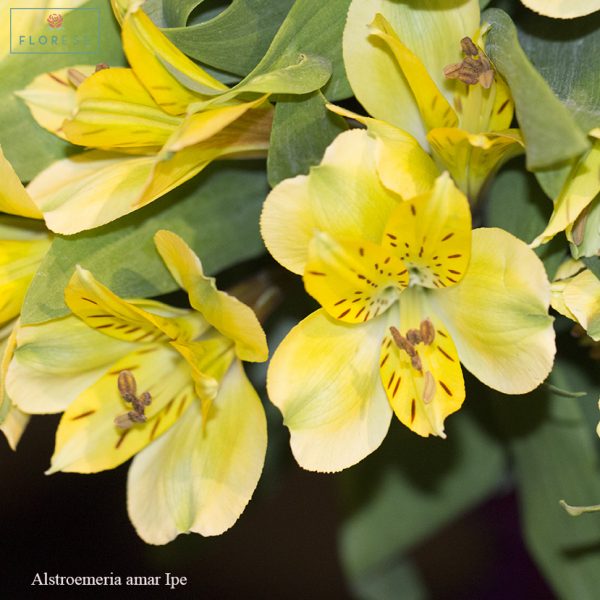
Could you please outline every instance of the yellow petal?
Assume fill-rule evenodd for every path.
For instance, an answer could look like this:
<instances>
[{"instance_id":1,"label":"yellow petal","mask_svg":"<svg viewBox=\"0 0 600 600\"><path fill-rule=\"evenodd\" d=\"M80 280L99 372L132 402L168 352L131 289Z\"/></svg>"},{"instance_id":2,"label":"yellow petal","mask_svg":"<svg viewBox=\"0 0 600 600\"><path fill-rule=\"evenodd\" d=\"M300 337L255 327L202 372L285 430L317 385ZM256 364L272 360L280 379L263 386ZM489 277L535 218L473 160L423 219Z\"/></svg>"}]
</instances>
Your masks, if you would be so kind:
<instances>
[{"instance_id":1,"label":"yellow petal","mask_svg":"<svg viewBox=\"0 0 600 600\"><path fill-rule=\"evenodd\" d=\"M192 531L206 536L219 535L231 527L239 517L253 494L263 467L267 440L266 420L261 402L245 375L239 361L235 361L224 378L214 404L214 413L203 431L199 404L195 402L170 431L139 454L134 460L129 472L127 491L129 516L141 538L152 544L165 544L181 533Z\"/></svg>"},{"instance_id":2,"label":"yellow petal","mask_svg":"<svg viewBox=\"0 0 600 600\"><path fill-rule=\"evenodd\" d=\"M37 325L20 326L17 331L17 348L13 359L10 363L6 379L7 392L14 403L26 413L52 413L64 411L76 397L100 378L111 364L136 349L135 345L112 338L89 328L84 322L72 315Z\"/></svg>"},{"instance_id":3,"label":"yellow petal","mask_svg":"<svg viewBox=\"0 0 600 600\"><path fill-rule=\"evenodd\" d=\"M182 126L169 141L168 148L169 151L178 151L188 146L202 142L207 140L241 117L248 111L265 103L263 110L268 111L272 110L270 106L265 104L266 96L262 97L250 102L241 103L231 106L218 107L213 109L192 114L188 116Z\"/></svg>"},{"instance_id":4,"label":"yellow petal","mask_svg":"<svg viewBox=\"0 0 600 600\"><path fill-rule=\"evenodd\" d=\"M411 280L419 285L432 288L451 286L457 283L464 275L470 258L471 214L467 199L455 186L446 172L438 178L432 191L399 204L391 215L385 229L382 245L404 261L409 269Z\"/></svg>"},{"instance_id":5,"label":"yellow petal","mask_svg":"<svg viewBox=\"0 0 600 600\"><path fill-rule=\"evenodd\" d=\"M542 15L560 19L570 19L579 17L590 14L596 11L600 10L600 0L570 0L566 2L563 0L521 0L523 4L532 10Z\"/></svg>"},{"instance_id":6,"label":"yellow petal","mask_svg":"<svg viewBox=\"0 0 600 600\"><path fill-rule=\"evenodd\" d=\"M69 141L83 146L106 149L119 148L154 147L163 145L181 123L181 119L165 113L154 101L131 69L119 68L102 69L86 79L77 90L77 107L73 116L64 123L62 130Z\"/></svg>"},{"instance_id":7,"label":"yellow petal","mask_svg":"<svg viewBox=\"0 0 600 600\"><path fill-rule=\"evenodd\" d=\"M24 298L31 281L50 246L51 241L46 236L39 239L21 240L0 240L0 325L14 318L20 313Z\"/></svg>"},{"instance_id":8,"label":"yellow petal","mask_svg":"<svg viewBox=\"0 0 600 600\"><path fill-rule=\"evenodd\" d=\"M418 2L392 2L377 0L353 0L349 8L343 41L344 62L349 81L358 100L374 117L390 123L410 133L426 146L425 131L413 93L396 59L385 43L372 35L368 27L378 12L384 16L405 46L423 62L428 73L447 100L451 100L456 84L444 80L443 69L446 65L461 61L460 40L465 36L472 36L479 25L479 3L475 0L441 3L436 0L422 0Z\"/></svg>"},{"instance_id":9,"label":"yellow petal","mask_svg":"<svg viewBox=\"0 0 600 600\"><path fill-rule=\"evenodd\" d=\"M377 14L370 28L372 35L380 39L389 47L397 61L415 98L420 113L427 129L443 127L456 127L458 123L458 117L429 74L425 66L418 56L413 53L408 47L403 44L388 21L381 14Z\"/></svg>"},{"instance_id":10,"label":"yellow petal","mask_svg":"<svg viewBox=\"0 0 600 600\"><path fill-rule=\"evenodd\" d=\"M64 120L72 116L76 108L76 88L69 80L68 73L69 69L74 69L86 76L93 75L96 66L88 65L78 65L62 69L39 75L23 90L14 93L24 100L30 110L33 117L40 126L66 140L62 127Z\"/></svg>"},{"instance_id":11,"label":"yellow petal","mask_svg":"<svg viewBox=\"0 0 600 600\"><path fill-rule=\"evenodd\" d=\"M181 329L175 319L167 318L140 308L120 298L96 280L90 272L78 266L65 289L65 302L72 312L90 327L104 334L126 342L148 343L178 338ZM170 308L165 305L156 304L162 308Z\"/></svg>"},{"instance_id":12,"label":"yellow petal","mask_svg":"<svg viewBox=\"0 0 600 600\"><path fill-rule=\"evenodd\" d=\"M554 209L546 229L531 243L531 247L536 247L549 241L558 233L574 223L583 210L589 205L600 192L600 179L598 175L600 168L600 140L595 140L591 149L579 161L573 168L554 204Z\"/></svg>"},{"instance_id":13,"label":"yellow petal","mask_svg":"<svg viewBox=\"0 0 600 600\"><path fill-rule=\"evenodd\" d=\"M521 394L532 390L542 382L551 370L556 349L552 319L548 314L550 287L543 265L535 253L522 242L504 230L483 228L473 231L471 259L466 275L459 284L431 294L432 305L439 314L452 337L463 365L488 386L508 394Z\"/></svg>"},{"instance_id":14,"label":"yellow petal","mask_svg":"<svg viewBox=\"0 0 600 600\"><path fill-rule=\"evenodd\" d=\"M214 278L205 276L200 260L181 238L172 232L161 230L155 236L155 242L158 250L174 278L182 288L188 292L191 305L202 314L207 321L225 336L235 342L237 355L242 360L263 362L269 357L265 334L252 309L227 293L217 290Z\"/></svg>"},{"instance_id":15,"label":"yellow petal","mask_svg":"<svg viewBox=\"0 0 600 600\"><path fill-rule=\"evenodd\" d=\"M361 323L377 317L396 301L399 293L408 285L408 270L402 261L380 246L365 240L348 239L336 240L325 233L317 233L310 244L308 260L304 276L304 280L307 292L315 298L332 317L350 323Z\"/></svg>"},{"instance_id":16,"label":"yellow petal","mask_svg":"<svg viewBox=\"0 0 600 600\"><path fill-rule=\"evenodd\" d=\"M308 317L293 328L274 353L268 370L267 387L270 400L282 411L285 425L290 429L292 451L299 464L305 469L324 472L339 471L355 464L379 447L388 430L392 412L379 378L379 349L387 326L386 315L362 325L350 325L330 319L322 309Z\"/></svg>"},{"instance_id":17,"label":"yellow petal","mask_svg":"<svg viewBox=\"0 0 600 600\"><path fill-rule=\"evenodd\" d=\"M524 146L518 130L508 130L504 132L481 134L473 134L461 129L455 129L441 128L430 131L427 137L434 156L443 167L448 170L459 187L471 200L476 200L481 189L488 178L493 174L509 159L524 152Z\"/></svg>"},{"instance_id":18,"label":"yellow petal","mask_svg":"<svg viewBox=\"0 0 600 600\"><path fill-rule=\"evenodd\" d=\"M400 421L416 433L425 437L432 435L446 437L444 431L444 421L447 416L460 409L465 397L465 388L459 358L452 339L440 320L431 311L424 307L415 314L416 318L408 318L404 310L404 305L413 301L408 297L420 293L412 287L400 299L399 333L405 338L409 329L418 329L423 321L429 321L433 331L432 340L427 343L422 341L412 345L411 351L415 352L416 359L395 343L390 329L386 334L381 347L380 370L382 383L390 403Z\"/></svg>"},{"instance_id":19,"label":"yellow petal","mask_svg":"<svg viewBox=\"0 0 600 600\"><path fill-rule=\"evenodd\" d=\"M60 471L68 472L91 473L113 468L126 460L157 438L175 423L194 399L193 387L188 366L178 353L166 346L150 345L144 349L130 354L111 366L109 371L93 385L78 396L65 412L57 429L55 449L48 474ZM121 398L117 384L119 373L124 370L130 370L135 377L138 393L150 392L152 402L145 408L146 422L137 423L126 429L115 426L115 418L127 413L133 408Z\"/></svg>"},{"instance_id":20,"label":"yellow petal","mask_svg":"<svg viewBox=\"0 0 600 600\"><path fill-rule=\"evenodd\" d=\"M202 87L209 93L227 90L227 87L212 77L175 47L141 9L137 8L125 17L122 30L123 46L129 62L136 74L157 103L167 112L173 115L183 114L190 103L203 99L203 95L195 93L182 85L171 72L176 71L189 80Z\"/></svg>"},{"instance_id":21,"label":"yellow petal","mask_svg":"<svg viewBox=\"0 0 600 600\"><path fill-rule=\"evenodd\" d=\"M275 187L267 197L263 206L260 222L262 237L268 250L276 260L286 268L295 273L301 275L304 271L308 255L308 247L316 226L315 218L312 213L312 207L308 193L308 177L303 174L294 178L284 180Z\"/></svg>"},{"instance_id":22,"label":"yellow petal","mask_svg":"<svg viewBox=\"0 0 600 600\"><path fill-rule=\"evenodd\" d=\"M0 148L0 180L2 184L0 187L0 211L14 215L38 219L42 219L42 214L32 200L20 181L17 175Z\"/></svg>"},{"instance_id":23,"label":"yellow petal","mask_svg":"<svg viewBox=\"0 0 600 600\"><path fill-rule=\"evenodd\" d=\"M488 126L479 131L487 130L491 132L503 131L510 128L514 114L514 103L508 85L500 75L496 72L494 90L495 90L494 101L489 120Z\"/></svg>"},{"instance_id":24,"label":"yellow petal","mask_svg":"<svg viewBox=\"0 0 600 600\"><path fill-rule=\"evenodd\" d=\"M569 310L591 338L597 341L600 341L600 281L590 270L586 269L568 280L564 289L563 294L564 302Z\"/></svg>"},{"instance_id":25,"label":"yellow petal","mask_svg":"<svg viewBox=\"0 0 600 600\"><path fill-rule=\"evenodd\" d=\"M318 229L330 233L333 237L366 239L375 243L380 243L384 227L391 212L401 200L398 196L383 186L376 170L376 153L377 143L365 130L351 130L338 135L334 141L327 149L320 165L310 169L308 188L313 213Z\"/></svg>"},{"instance_id":26,"label":"yellow petal","mask_svg":"<svg viewBox=\"0 0 600 600\"><path fill-rule=\"evenodd\" d=\"M24 413L12 405L9 411L4 418L0 426L0 431L2 431L6 438L8 443L12 450L16 450L18 444L30 419L30 415Z\"/></svg>"},{"instance_id":27,"label":"yellow petal","mask_svg":"<svg viewBox=\"0 0 600 600\"><path fill-rule=\"evenodd\" d=\"M376 160L378 174L384 186L402 197L407 199L430 190L439 172L433 161L412 135L385 122L362 116L342 108L332 105L328 105L329 109L338 114L355 120L365 125L370 133L377 139Z\"/></svg>"}]
</instances>

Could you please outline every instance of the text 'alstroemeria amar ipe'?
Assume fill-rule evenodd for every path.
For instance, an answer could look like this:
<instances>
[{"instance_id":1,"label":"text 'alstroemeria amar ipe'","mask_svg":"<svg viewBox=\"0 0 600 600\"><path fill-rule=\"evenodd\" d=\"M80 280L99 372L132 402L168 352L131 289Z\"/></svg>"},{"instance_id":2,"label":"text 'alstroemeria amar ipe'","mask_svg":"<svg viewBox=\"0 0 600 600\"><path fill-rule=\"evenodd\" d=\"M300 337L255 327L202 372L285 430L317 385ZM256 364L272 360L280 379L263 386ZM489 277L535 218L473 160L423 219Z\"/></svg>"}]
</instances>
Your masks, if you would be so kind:
<instances>
[{"instance_id":1,"label":"text 'alstroemeria amar ipe'","mask_svg":"<svg viewBox=\"0 0 600 600\"><path fill-rule=\"evenodd\" d=\"M251 84L232 90L211 76L177 49L152 22L136 3L124 18L122 25L123 47L131 68L98 68L78 65L39 76L18 95L24 99L38 123L53 133L88 150L56 162L39 174L28 186L28 190L52 231L68 235L96 227L143 207L191 178L216 159L264 156L268 147L273 111L263 91L256 92ZM240 93L251 94L251 99L238 99Z\"/></svg>"},{"instance_id":2,"label":"text 'alstroemeria amar ipe'","mask_svg":"<svg viewBox=\"0 0 600 600\"><path fill-rule=\"evenodd\" d=\"M335 107L336 112L363 121L380 143L378 162L384 184L388 185L387 172L393 169L396 148L408 134L415 137L424 149L431 152L438 167L449 172L459 187L474 202L485 181L508 159L524 150L519 130L510 129L514 108L508 87L498 74L491 80L491 73L481 80L487 88L475 79L469 85L458 79L447 79L443 71L451 66L457 67L465 58L460 41L469 36L481 47L479 27L480 13L478 0L466 0L460 3L447 0L425 0L402 2L387 0L353 0L350 6L343 40L344 62L349 81L357 99L375 119L369 120ZM470 58L475 65L482 63L485 58L481 53Z\"/></svg>"},{"instance_id":3,"label":"text 'alstroemeria amar ipe'","mask_svg":"<svg viewBox=\"0 0 600 600\"><path fill-rule=\"evenodd\" d=\"M252 310L234 297L217 290L212 279L204 276L200 261L180 237L162 230L155 235L156 246L177 283L187 291L193 310L180 310L152 300L123 300L93 278L91 273L78 267L65 291L65 299L73 315L41 324L19 327L17 334L17 347L8 371L7 388L16 405L27 413L64 412L56 434L56 446L49 471L91 473L113 468L135 455L128 477L128 513L138 533L147 543L162 544L187 531L216 536L232 526L245 508L257 484L264 462L267 438L265 414L260 399L246 377L241 361L265 361L268 353L264 332ZM134 403L135 419L123 428L124 417L132 412L122 393L123 371L131 381L129 388L146 401L143 408Z\"/></svg>"},{"instance_id":4,"label":"text 'alstroemeria amar ipe'","mask_svg":"<svg viewBox=\"0 0 600 600\"><path fill-rule=\"evenodd\" d=\"M447 173L422 184L430 190L404 200L382 185L375 169L377 144L364 130L342 133L327 150L321 165L312 168L309 175L282 181L267 198L261 220L262 231L268 250L284 267L303 276L306 289L323 306L292 329L276 351L269 367L267 384L270 400L278 406L291 433L292 450L300 465L310 470L335 471L355 464L379 446L387 432L393 409L399 420L418 434L444 436L444 419L462 405L465 392L460 362L486 385L511 395L530 391L543 381L552 367L555 347L552 319L548 314L550 287L543 265L531 249L503 229L472 229L468 199L457 189Z\"/></svg>"},{"instance_id":5,"label":"text 'alstroemeria amar ipe'","mask_svg":"<svg viewBox=\"0 0 600 600\"><path fill-rule=\"evenodd\" d=\"M42 216L30 198L11 165L0 148L0 211L5 214L0 219L0 423L0 429L4 434L10 446L15 449L28 422L28 416L15 407L6 393L4 382L8 365L12 356L15 340L14 329L28 288L41 262L50 246L51 239L41 220Z\"/></svg>"}]
</instances>

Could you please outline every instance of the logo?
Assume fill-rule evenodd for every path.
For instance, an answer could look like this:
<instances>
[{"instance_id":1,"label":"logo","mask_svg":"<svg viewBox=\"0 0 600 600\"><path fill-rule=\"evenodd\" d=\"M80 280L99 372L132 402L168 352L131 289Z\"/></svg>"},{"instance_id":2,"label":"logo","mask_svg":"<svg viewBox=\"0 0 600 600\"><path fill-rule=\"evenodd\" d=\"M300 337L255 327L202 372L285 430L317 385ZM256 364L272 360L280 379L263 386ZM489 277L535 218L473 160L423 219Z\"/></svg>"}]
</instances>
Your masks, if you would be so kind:
<instances>
[{"instance_id":1,"label":"logo","mask_svg":"<svg viewBox=\"0 0 600 600\"><path fill-rule=\"evenodd\" d=\"M49 15L48 16L46 20L51 28L55 28L56 29L61 28L63 22L63 18L61 14L58 14L54 13Z\"/></svg>"},{"instance_id":2,"label":"logo","mask_svg":"<svg viewBox=\"0 0 600 600\"><path fill-rule=\"evenodd\" d=\"M69 7L64 5L53 9L33 7L29 8L21 7L10 8L10 54L95 54L99 52L100 38L100 8L84 7Z\"/></svg>"}]
</instances>

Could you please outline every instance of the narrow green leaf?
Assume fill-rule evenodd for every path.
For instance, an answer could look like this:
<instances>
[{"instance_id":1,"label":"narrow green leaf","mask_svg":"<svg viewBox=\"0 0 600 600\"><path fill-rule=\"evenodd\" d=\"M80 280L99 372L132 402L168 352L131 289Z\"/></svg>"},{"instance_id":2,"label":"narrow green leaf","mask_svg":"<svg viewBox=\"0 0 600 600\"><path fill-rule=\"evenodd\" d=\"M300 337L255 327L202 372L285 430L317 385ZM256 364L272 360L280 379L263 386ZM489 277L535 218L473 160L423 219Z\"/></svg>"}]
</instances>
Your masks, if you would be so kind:
<instances>
[{"instance_id":1,"label":"narrow green leaf","mask_svg":"<svg viewBox=\"0 0 600 600\"><path fill-rule=\"evenodd\" d=\"M544 230L551 214L552 208L545 195L533 175L525 171L522 158L517 158L509 162L493 181L489 193L485 222L486 226L499 227L506 230L528 244ZM564 240L557 236L549 243L535 249L536 254L542 259L549 277L552 278L566 254Z\"/></svg>"},{"instance_id":2,"label":"narrow green leaf","mask_svg":"<svg viewBox=\"0 0 600 600\"><path fill-rule=\"evenodd\" d=\"M596 257L583 258L582 260L587 267L594 275L600 279L600 257L596 256Z\"/></svg>"},{"instance_id":3,"label":"narrow green leaf","mask_svg":"<svg viewBox=\"0 0 600 600\"><path fill-rule=\"evenodd\" d=\"M184 52L193 58L216 68L243 76L249 73L261 60L295 0L233 0L229 7L213 19L194 25L169 28L163 30L167 37Z\"/></svg>"},{"instance_id":4,"label":"narrow green leaf","mask_svg":"<svg viewBox=\"0 0 600 600\"><path fill-rule=\"evenodd\" d=\"M548 390L558 397L571 398L577 398L586 396L588 392L582 391L584 392L575 392L559 388L559 387L549 383L544 383L543 386Z\"/></svg>"},{"instance_id":5,"label":"narrow green leaf","mask_svg":"<svg viewBox=\"0 0 600 600\"><path fill-rule=\"evenodd\" d=\"M255 256L263 251L258 225L259 214L268 189L264 171L264 163L239 163L227 161L213 165L198 176L145 208L105 226L73 236L56 238L29 289L22 312L22 322L27 323L40 322L66 314L68 310L64 303L64 288L72 274L76 264L80 264L116 293L125 297L149 297L173 291L177 287L156 251L153 242L153 234L160 229L168 229L182 236L200 257L207 272L213 273L233 264Z\"/></svg>"},{"instance_id":6,"label":"narrow green leaf","mask_svg":"<svg viewBox=\"0 0 600 600\"><path fill-rule=\"evenodd\" d=\"M586 418L584 406L589 400L572 399L567 401L548 390L542 388L526 397L503 397L498 400L498 409L507 430L514 459L525 536L528 547L558 597L581 600L596 600L600 586L600 518L592 513L573 520L558 503L560 499L567 498L571 504L590 505L600 500L600 471L595 430L596 422ZM592 377L574 363L563 361L556 364L550 381L561 388L586 387L597 398L599 390Z\"/></svg>"},{"instance_id":7,"label":"narrow green leaf","mask_svg":"<svg viewBox=\"0 0 600 600\"><path fill-rule=\"evenodd\" d=\"M505 468L504 456L500 447L480 428L465 410L448 421L448 439L423 439L394 422L383 446L359 465L340 475L343 497L348 505L349 515L342 526L340 541L342 563L354 586L359 586L361 581L375 579L408 550L451 519L469 509L493 492L501 481Z\"/></svg>"},{"instance_id":8,"label":"narrow green leaf","mask_svg":"<svg viewBox=\"0 0 600 600\"><path fill-rule=\"evenodd\" d=\"M589 147L589 142L571 114L554 94L547 83L531 64L519 43L515 26L509 16L499 9L488 9L483 16L483 20L491 24L491 28L486 37L486 50L496 68L509 84L515 103L517 117L526 143L527 169L534 170L546 168L581 154Z\"/></svg>"},{"instance_id":9,"label":"narrow green leaf","mask_svg":"<svg viewBox=\"0 0 600 600\"><path fill-rule=\"evenodd\" d=\"M0 143L6 156L22 180L29 181L40 171L56 160L64 158L72 151L73 147L37 125L25 103L12 93L24 88L39 74L73 65L106 63L113 66L125 65L121 46L120 31L113 16L109 3L104 0L91 0L81 7L86 8L98 8L100 15L99 31L100 35L99 51L94 54L77 55L73 54L9 54L0 59L0 138ZM64 15L65 27L80 18L76 10Z\"/></svg>"},{"instance_id":10,"label":"narrow green leaf","mask_svg":"<svg viewBox=\"0 0 600 600\"><path fill-rule=\"evenodd\" d=\"M269 183L273 187L282 180L300 174L306 174L311 166L319 163L326 148L338 134L348 129L345 120L328 110L325 105L327 101L319 91L307 96L290 97L279 101L276 105L275 114L271 135L268 162L268 173Z\"/></svg>"}]
</instances>

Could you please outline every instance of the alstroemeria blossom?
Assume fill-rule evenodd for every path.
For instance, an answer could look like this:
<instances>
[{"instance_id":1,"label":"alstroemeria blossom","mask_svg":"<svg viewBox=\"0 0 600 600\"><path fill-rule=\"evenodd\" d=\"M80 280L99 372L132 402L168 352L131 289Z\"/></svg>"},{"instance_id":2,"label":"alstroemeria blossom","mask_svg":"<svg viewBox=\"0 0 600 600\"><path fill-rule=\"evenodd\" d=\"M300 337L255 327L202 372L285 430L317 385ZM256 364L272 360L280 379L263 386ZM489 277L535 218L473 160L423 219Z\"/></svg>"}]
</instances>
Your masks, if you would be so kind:
<instances>
[{"instance_id":1,"label":"alstroemeria blossom","mask_svg":"<svg viewBox=\"0 0 600 600\"><path fill-rule=\"evenodd\" d=\"M485 181L508 159L524 150L519 130L510 129L514 108L509 89L497 73L486 90L480 82L469 86L457 79L445 79L444 70L453 65L457 67L464 57L461 52L461 40L469 36L481 45L479 26L479 4L477 0L466 0L461 3L433 0L417 3L401 3L390 0L352 0L343 39L344 61L349 81L358 100L374 118L414 136L425 149L431 152L440 169L449 171L460 188L470 199L475 200ZM380 129L373 134L385 145L394 142ZM479 48L474 62L483 62Z\"/></svg>"},{"instance_id":2,"label":"alstroemeria blossom","mask_svg":"<svg viewBox=\"0 0 600 600\"><path fill-rule=\"evenodd\" d=\"M532 390L544 380L552 367L555 347L552 319L548 314L550 287L541 261L524 243L501 229L472 229L468 200L445 173L429 184L430 189L405 201L381 184L376 170L377 144L364 130L342 133L328 149L321 164L311 169L310 174L283 181L268 195L261 219L263 237L270 252L285 267L303 275L306 289L323 307L293 328L274 354L268 373L268 397L278 406L291 433L291 445L298 463L309 470L336 471L354 464L378 447L387 432L393 411L403 423L421 436L444 435L444 418L459 409L466 395L460 363L489 387L514 395Z\"/></svg>"},{"instance_id":3,"label":"alstroemeria blossom","mask_svg":"<svg viewBox=\"0 0 600 600\"><path fill-rule=\"evenodd\" d=\"M264 93L254 93L250 99L243 100L178 50L152 22L140 7L140 3L134 3L122 22L123 47L131 68L100 68L76 66L39 76L24 90L18 93L26 102L39 124L59 136L88 150L51 164L30 183L28 190L51 230L64 234L70 234L102 225L142 207L193 177L214 160L224 157L245 157L264 156L268 147L273 110ZM202 108L190 108L203 102L207 105Z\"/></svg>"},{"instance_id":4,"label":"alstroemeria blossom","mask_svg":"<svg viewBox=\"0 0 600 600\"><path fill-rule=\"evenodd\" d=\"M19 327L16 339L17 347L8 372L7 387L14 402L27 413L64 412L56 434L56 445L49 472L92 473L115 467L135 455L128 477L128 511L139 536L149 543L162 544L187 531L216 536L232 526L242 513L257 484L263 466L266 447L266 421L261 401L246 377L240 360L265 361L268 353L264 332L251 309L235 298L215 288L214 279L204 276L200 261L180 237L163 230L156 235L156 246L173 276L188 293L193 310L176 309L152 300L123 300L100 283L87 271L78 267L65 291L65 299L73 315L41 324ZM133 393L151 396L141 415L126 428L119 426L132 411L121 391L123 372L135 381Z\"/></svg>"},{"instance_id":5,"label":"alstroemeria blossom","mask_svg":"<svg viewBox=\"0 0 600 600\"><path fill-rule=\"evenodd\" d=\"M11 447L15 449L28 422L28 417L14 406L6 392L4 383L7 369L14 347L14 330L28 287L48 249L52 240L40 220L42 216L33 203L12 167L0 148L0 211L6 213L0 223L0 316L0 427Z\"/></svg>"}]
</instances>

